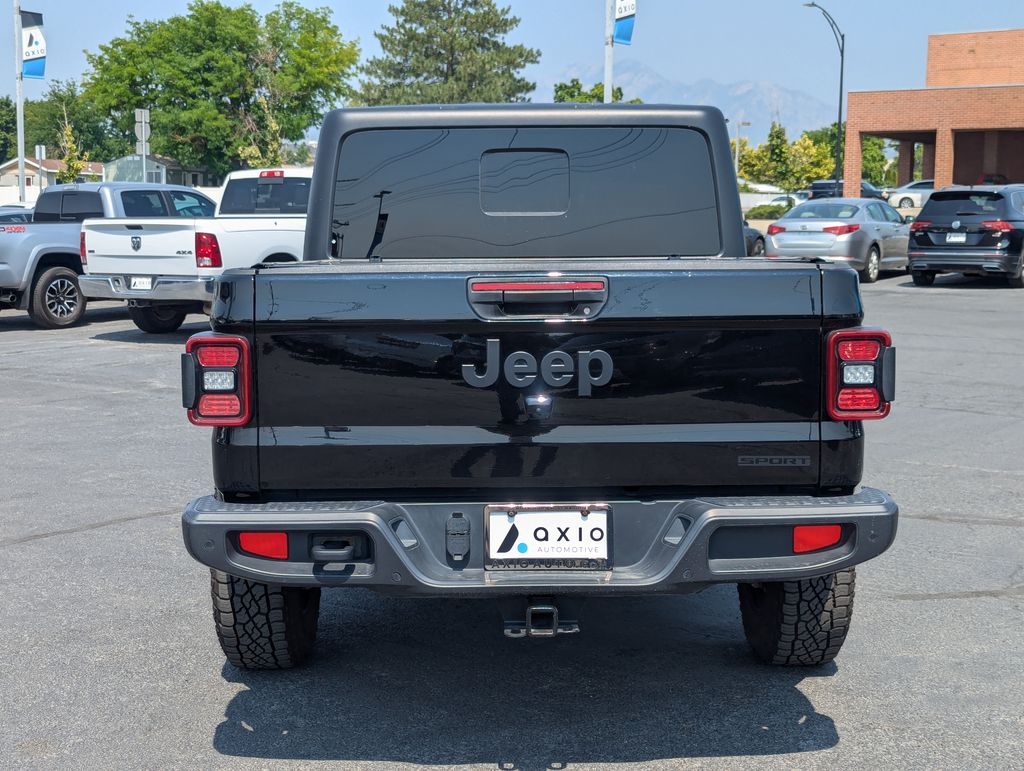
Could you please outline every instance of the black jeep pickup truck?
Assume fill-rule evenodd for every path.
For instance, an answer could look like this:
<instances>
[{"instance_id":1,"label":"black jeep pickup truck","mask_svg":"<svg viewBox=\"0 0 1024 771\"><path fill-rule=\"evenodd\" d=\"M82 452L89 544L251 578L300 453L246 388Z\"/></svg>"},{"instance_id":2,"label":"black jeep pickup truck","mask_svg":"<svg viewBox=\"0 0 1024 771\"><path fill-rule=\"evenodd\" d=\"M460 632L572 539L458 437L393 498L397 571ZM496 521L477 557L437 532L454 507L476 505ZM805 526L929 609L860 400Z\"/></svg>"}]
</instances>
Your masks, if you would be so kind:
<instances>
[{"instance_id":1,"label":"black jeep pickup truck","mask_svg":"<svg viewBox=\"0 0 1024 771\"><path fill-rule=\"evenodd\" d=\"M364 587L404 595L495 598L509 638L578 632L587 596L699 591L715 583L737 584L745 632L759 661L812 666L835 658L851 622L855 565L883 553L895 536L898 507L886 493L860 486L866 420L886 417L894 395L895 353L887 332L863 326L857 274L832 265L745 258L737 190L724 118L707 107L523 105L365 109L331 112L323 125L312 183L304 262L225 272L216 290L211 331L190 338L183 356L183 400L191 422L211 427L216 494L191 501L182 518L188 552L211 569L215 627L229 662L244 668L287 668L312 653L322 588Z\"/></svg>"}]
</instances>

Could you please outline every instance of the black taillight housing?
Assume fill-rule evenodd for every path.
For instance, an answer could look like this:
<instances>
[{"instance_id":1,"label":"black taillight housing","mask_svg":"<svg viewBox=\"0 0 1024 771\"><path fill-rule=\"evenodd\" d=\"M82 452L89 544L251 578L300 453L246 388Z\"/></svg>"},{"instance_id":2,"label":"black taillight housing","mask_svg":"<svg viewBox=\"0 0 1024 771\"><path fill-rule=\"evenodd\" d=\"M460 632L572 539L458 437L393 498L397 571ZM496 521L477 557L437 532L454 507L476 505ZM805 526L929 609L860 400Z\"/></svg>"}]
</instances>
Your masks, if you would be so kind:
<instances>
[{"instance_id":1,"label":"black taillight housing","mask_svg":"<svg viewBox=\"0 0 1024 771\"><path fill-rule=\"evenodd\" d=\"M182 359L182 402L187 411L189 421L196 425L223 427L243 426L251 420L251 347L245 337L208 332L192 336L187 342Z\"/></svg>"},{"instance_id":2,"label":"black taillight housing","mask_svg":"<svg viewBox=\"0 0 1024 771\"><path fill-rule=\"evenodd\" d=\"M888 415L895 396L895 352L888 331L871 328L855 328L832 331L826 338L826 383L825 404L826 412L831 419L840 421L881 419Z\"/></svg>"}]
</instances>

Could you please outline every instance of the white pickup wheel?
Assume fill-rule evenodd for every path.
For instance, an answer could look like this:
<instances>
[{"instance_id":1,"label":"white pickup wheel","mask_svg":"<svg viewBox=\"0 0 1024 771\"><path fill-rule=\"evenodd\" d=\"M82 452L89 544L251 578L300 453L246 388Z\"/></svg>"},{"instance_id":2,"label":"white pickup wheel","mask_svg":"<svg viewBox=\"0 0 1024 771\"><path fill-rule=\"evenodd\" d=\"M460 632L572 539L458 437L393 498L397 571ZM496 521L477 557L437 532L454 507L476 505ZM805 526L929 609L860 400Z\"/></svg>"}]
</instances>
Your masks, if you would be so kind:
<instances>
[{"instance_id":1,"label":"white pickup wheel","mask_svg":"<svg viewBox=\"0 0 1024 771\"><path fill-rule=\"evenodd\" d=\"M128 310L133 323L142 331L153 334L166 334L176 331L183 324L187 314L174 308L162 308L158 306L148 306L138 307L130 306Z\"/></svg>"}]
</instances>

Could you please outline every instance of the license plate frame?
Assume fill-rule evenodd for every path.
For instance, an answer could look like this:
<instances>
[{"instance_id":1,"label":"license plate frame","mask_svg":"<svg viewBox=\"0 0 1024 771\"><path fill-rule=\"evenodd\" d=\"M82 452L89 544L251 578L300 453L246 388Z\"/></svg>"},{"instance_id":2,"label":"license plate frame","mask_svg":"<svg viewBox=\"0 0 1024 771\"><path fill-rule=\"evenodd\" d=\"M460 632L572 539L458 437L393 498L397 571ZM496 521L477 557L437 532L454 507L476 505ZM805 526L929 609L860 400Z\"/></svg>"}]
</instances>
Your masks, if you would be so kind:
<instances>
[{"instance_id":1,"label":"license plate frame","mask_svg":"<svg viewBox=\"0 0 1024 771\"><path fill-rule=\"evenodd\" d=\"M601 503L585 504L552 503L548 504L491 504L484 507L484 568L490 571L525 570L606 571L611 569L613 552L612 511L610 505ZM542 543L533 538L536 528L549 527L547 548L573 548L575 552L558 552L545 555L530 551L540 548ZM511 531L505 524L521 525L530 529L529 533L520 536L514 535L508 546L508 556L491 555L503 546ZM565 545L558 543L559 528L571 530L576 527L572 540ZM593 541L593 530L603 530L602 538ZM583 542L575 538L583 531ZM521 551L525 544L526 552Z\"/></svg>"},{"instance_id":2,"label":"license plate frame","mask_svg":"<svg viewBox=\"0 0 1024 771\"><path fill-rule=\"evenodd\" d=\"M152 289L153 280L151 276L131 276L129 279L129 288L134 291L151 291Z\"/></svg>"},{"instance_id":3,"label":"license plate frame","mask_svg":"<svg viewBox=\"0 0 1024 771\"><path fill-rule=\"evenodd\" d=\"M965 232L947 232L945 242L948 244L965 244L967 233Z\"/></svg>"}]
</instances>

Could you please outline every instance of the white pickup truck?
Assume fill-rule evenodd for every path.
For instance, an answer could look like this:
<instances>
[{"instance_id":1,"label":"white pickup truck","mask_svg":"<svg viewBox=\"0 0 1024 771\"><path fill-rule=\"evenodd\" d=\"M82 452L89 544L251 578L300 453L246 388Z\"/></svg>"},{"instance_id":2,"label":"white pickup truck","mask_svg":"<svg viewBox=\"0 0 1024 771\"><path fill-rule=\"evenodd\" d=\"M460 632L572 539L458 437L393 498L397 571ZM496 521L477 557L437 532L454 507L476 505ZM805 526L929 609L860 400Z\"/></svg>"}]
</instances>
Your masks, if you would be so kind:
<instances>
[{"instance_id":1,"label":"white pickup truck","mask_svg":"<svg viewBox=\"0 0 1024 771\"><path fill-rule=\"evenodd\" d=\"M161 209L167 201L157 196L150 203L153 213L137 212L129 219L86 220L82 225L81 250L84 273L78 281L86 298L127 300L132 321L146 333L168 333L179 328L188 313L209 312L216 278L228 268L247 268L262 262L301 261L312 168L233 171L226 179L213 217L168 217Z\"/></svg>"}]
</instances>

